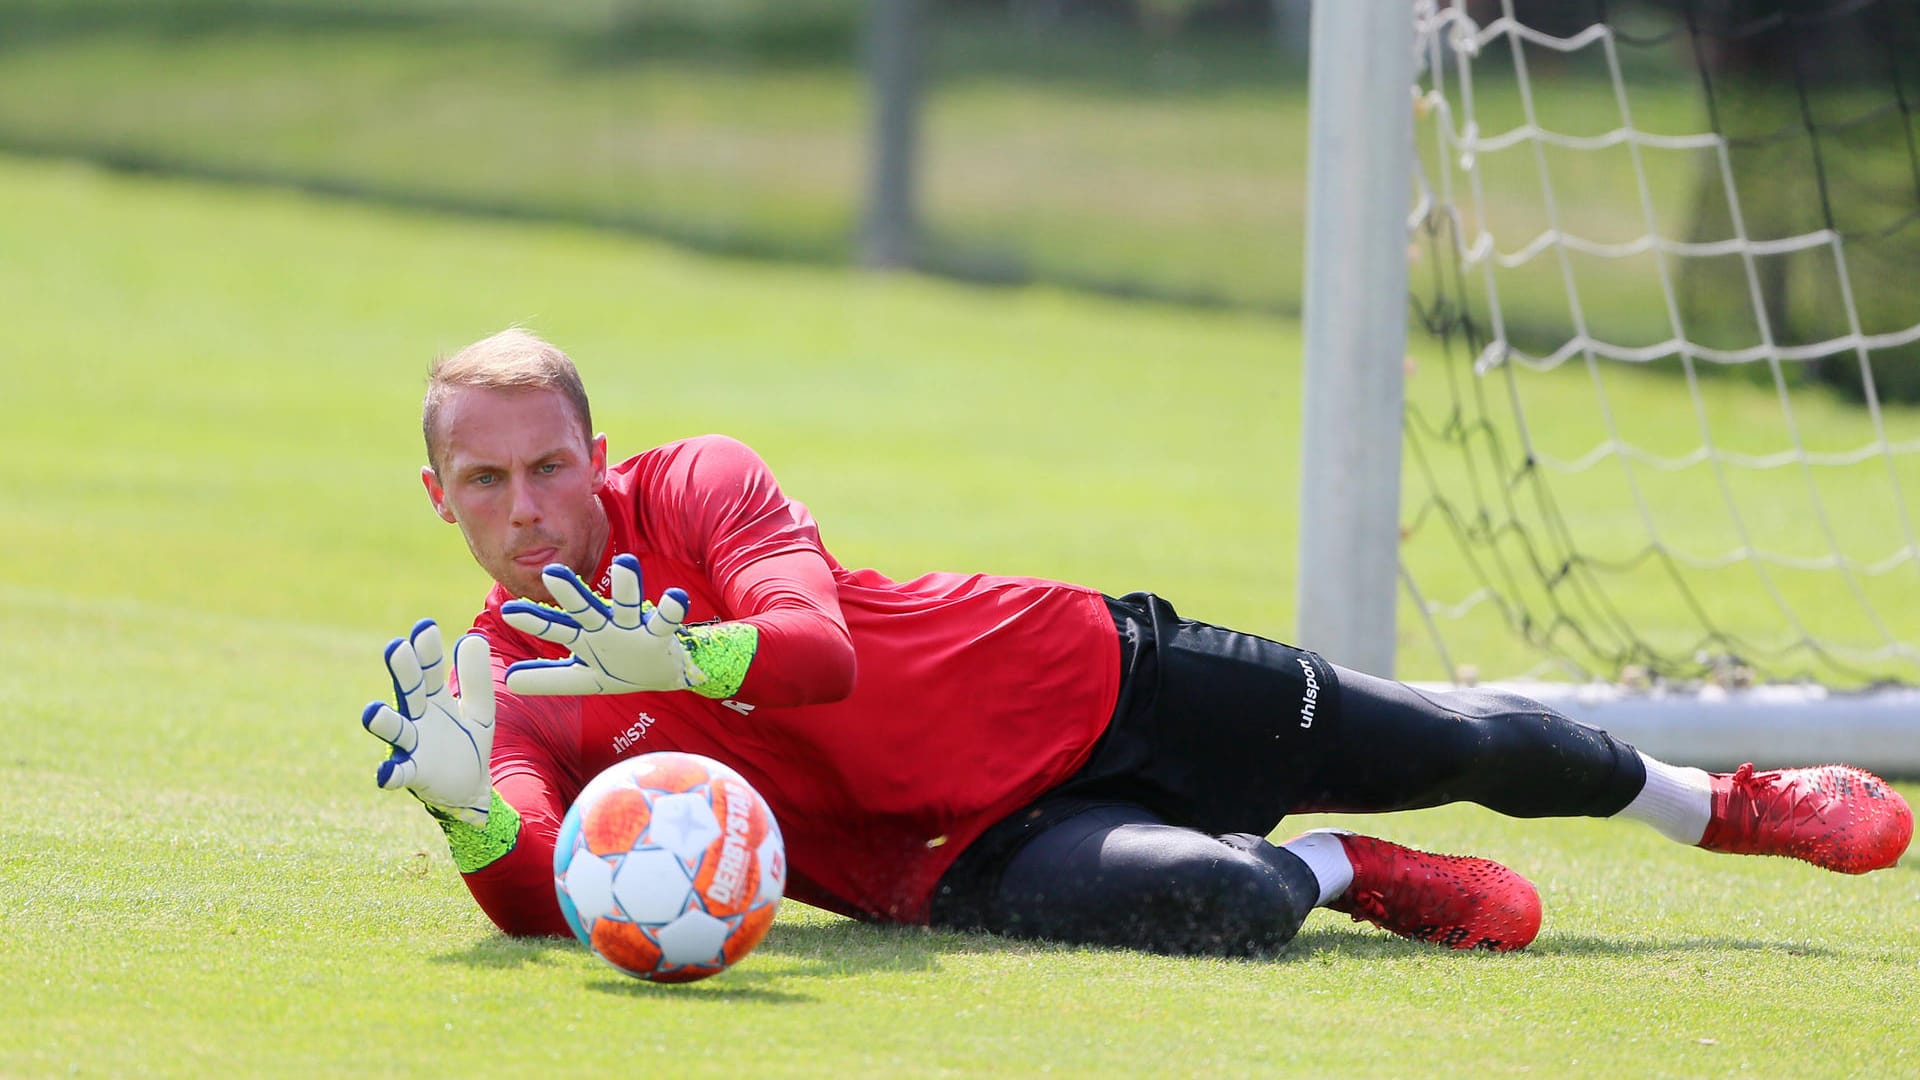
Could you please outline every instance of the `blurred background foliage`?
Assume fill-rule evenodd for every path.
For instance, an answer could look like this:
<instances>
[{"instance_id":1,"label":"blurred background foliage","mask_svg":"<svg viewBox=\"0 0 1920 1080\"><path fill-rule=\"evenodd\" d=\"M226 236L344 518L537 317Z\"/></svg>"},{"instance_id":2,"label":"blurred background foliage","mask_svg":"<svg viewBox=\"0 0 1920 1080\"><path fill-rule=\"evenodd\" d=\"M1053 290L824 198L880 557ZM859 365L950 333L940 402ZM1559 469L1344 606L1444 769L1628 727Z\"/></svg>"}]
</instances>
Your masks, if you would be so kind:
<instances>
[{"instance_id":1,"label":"blurred background foliage","mask_svg":"<svg viewBox=\"0 0 1920 1080\"><path fill-rule=\"evenodd\" d=\"M347 0L0 0L0 153L73 157L121 168L275 184L409 206L566 221L643 233L709 251L828 263L899 265L980 282L1045 282L1126 296L1294 314L1300 308L1306 211L1307 41L1311 0ZM1851 297L1870 334L1914 323L1900 269L1920 257L1920 163L1910 102L1920 102L1920 35L1909 3L1844 0L1517 0L1514 11L1545 34L1572 35L1602 16L1616 26L1634 125L1659 134L1727 129L1749 236L1768 238L1833 225L1863 259ZM1731 234L1719 163L1706 154L1644 154L1645 203L1628 153L1547 151L1547 173L1568 231L1614 243L1654 227L1671 239L1710 240ZM1548 353L1582 321L1600 339L1640 346L1673 336L1672 317L1647 264L1612 262L1578 269L1579 316L1558 273L1513 273L1501 285L1507 336L1528 352ZM1801 344L1847 334L1847 311L1824 249L1766 259L1761 285L1773 340ZM1569 53L1523 48L1544 126L1590 136L1623 123L1601 49ZM1677 284L1686 338L1730 349L1759 342L1760 329L1737 258L1684 265ZM1478 218L1512 252L1547 227L1541 169L1527 143L1480 161L1487 196ZM1481 129L1490 134L1525 122L1506 41L1476 59ZM1901 347L1872 357L1883 394L1920 399L1920 359ZM1850 354L1790 370L1860 394L1861 363ZM1502 15L1497 0L1459 0L1481 26ZM1429 175L1444 168L1426 128L1416 133Z\"/></svg>"},{"instance_id":2,"label":"blurred background foliage","mask_svg":"<svg viewBox=\"0 0 1920 1080\"><path fill-rule=\"evenodd\" d=\"M643 232L708 250L817 261L857 260L871 170L870 5L856 0L616 0L552 5L521 0L0 0L0 151L80 157L122 167L275 183L410 205L574 221ZM918 2L919 90L913 264L930 271L989 281L1046 281L1184 300L1290 310L1298 305L1304 199L1306 2L1025 2Z\"/></svg>"}]
</instances>

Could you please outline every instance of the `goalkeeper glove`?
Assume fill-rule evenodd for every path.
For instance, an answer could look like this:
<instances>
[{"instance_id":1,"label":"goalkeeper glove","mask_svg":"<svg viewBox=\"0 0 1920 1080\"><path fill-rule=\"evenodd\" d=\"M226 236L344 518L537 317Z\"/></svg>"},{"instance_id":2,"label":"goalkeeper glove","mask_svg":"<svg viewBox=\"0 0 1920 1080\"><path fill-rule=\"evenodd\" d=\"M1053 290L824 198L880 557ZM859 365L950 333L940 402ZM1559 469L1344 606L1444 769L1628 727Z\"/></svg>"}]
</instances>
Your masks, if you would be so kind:
<instances>
[{"instance_id":1,"label":"goalkeeper glove","mask_svg":"<svg viewBox=\"0 0 1920 1080\"><path fill-rule=\"evenodd\" d=\"M441 631L432 620L420 620L406 639L396 639L386 648L385 661L395 689L397 710L378 700L368 705L361 716L364 728L394 748L389 758L379 766L377 781L383 789L411 791L436 817L457 819L478 828L486 826L494 798L489 772L495 715L490 646L485 637L470 633L458 639L454 655L454 673L461 692L457 700L447 687Z\"/></svg>"},{"instance_id":2,"label":"goalkeeper glove","mask_svg":"<svg viewBox=\"0 0 1920 1080\"><path fill-rule=\"evenodd\" d=\"M611 600L594 595L571 569L561 564L548 565L541 576L558 607L517 599L506 602L499 610L508 624L539 639L565 646L573 655L568 660L527 660L509 666L506 686L515 693L534 695L591 695L695 689L708 683L708 676L691 658L681 630L689 605L688 594L680 588L667 588L656 606L643 602L639 559L629 553L615 556L610 570Z\"/></svg>"}]
</instances>

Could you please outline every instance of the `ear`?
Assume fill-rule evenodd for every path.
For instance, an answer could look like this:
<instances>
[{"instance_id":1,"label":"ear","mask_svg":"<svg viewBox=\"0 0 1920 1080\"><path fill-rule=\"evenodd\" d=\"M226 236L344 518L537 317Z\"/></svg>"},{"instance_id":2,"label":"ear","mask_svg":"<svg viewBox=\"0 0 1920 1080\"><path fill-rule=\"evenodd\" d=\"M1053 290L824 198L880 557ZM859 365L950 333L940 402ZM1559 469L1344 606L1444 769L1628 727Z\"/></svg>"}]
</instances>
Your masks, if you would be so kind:
<instances>
[{"instance_id":1,"label":"ear","mask_svg":"<svg viewBox=\"0 0 1920 1080\"><path fill-rule=\"evenodd\" d=\"M607 466L607 441L604 433L595 434L590 442L591 489L597 495L604 487L606 482Z\"/></svg>"},{"instance_id":2,"label":"ear","mask_svg":"<svg viewBox=\"0 0 1920 1080\"><path fill-rule=\"evenodd\" d=\"M457 523L455 515L446 500L446 495L434 469L430 466L422 466L421 478L434 510L447 523Z\"/></svg>"}]
</instances>

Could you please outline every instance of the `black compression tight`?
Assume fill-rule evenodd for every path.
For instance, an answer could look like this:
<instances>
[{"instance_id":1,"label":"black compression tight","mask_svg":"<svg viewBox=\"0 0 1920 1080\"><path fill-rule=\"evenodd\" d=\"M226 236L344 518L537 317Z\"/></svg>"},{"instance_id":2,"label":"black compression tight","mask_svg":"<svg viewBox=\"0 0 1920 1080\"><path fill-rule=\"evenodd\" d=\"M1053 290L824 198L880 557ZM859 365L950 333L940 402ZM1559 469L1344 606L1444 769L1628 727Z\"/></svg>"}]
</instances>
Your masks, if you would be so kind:
<instances>
[{"instance_id":1,"label":"black compression tight","mask_svg":"<svg viewBox=\"0 0 1920 1080\"><path fill-rule=\"evenodd\" d=\"M934 922L1070 943L1131 947L1160 952L1247 955L1272 951L1290 940L1318 897L1318 885L1302 860L1248 832L1220 836L1170 823L1138 798L1112 791L1117 797L1083 806L1043 799L1031 815L1039 825L995 873L972 876L979 889L959 889L970 908ZM1312 758L1279 783L1287 811L1387 812L1468 800L1516 817L1612 815L1633 799L1644 782L1644 767L1631 747L1519 696L1482 690L1430 693L1352 671L1338 670L1341 704L1338 717L1325 717L1311 744ZM1270 830L1278 820L1248 821L1239 828Z\"/></svg>"},{"instance_id":2,"label":"black compression tight","mask_svg":"<svg viewBox=\"0 0 1920 1080\"><path fill-rule=\"evenodd\" d=\"M1025 845L1005 866L995 898L984 908L984 930L1071 943L1127 947L1178 954L1257 955L1275 950L1292 938L1318 897L1318 884L1302 860L1258 837L1241 833L1217 838L1195 830L1168 825L1141 807L1121 804L1093 806L1052 825Z\"/></svg>"},{"instance_id":3,"label":"black compression tight","mask_svg":"<svg viewBox=\"0 0 1920 1080\"><path fill-rule=\"evenodd\" d=\"M1610 816L1626 806L1644 786L1645 768L1632 747L1597 729L1577 723L1532 700L1514 694L1481 689L1429 692L1350 670L1337 669L1342 703L1339 721L1329 729L1316 766L1292 799L1296 812L1313 809L1382 812L1472 802L1513 817Z\"/></svg>"}]
</instances>

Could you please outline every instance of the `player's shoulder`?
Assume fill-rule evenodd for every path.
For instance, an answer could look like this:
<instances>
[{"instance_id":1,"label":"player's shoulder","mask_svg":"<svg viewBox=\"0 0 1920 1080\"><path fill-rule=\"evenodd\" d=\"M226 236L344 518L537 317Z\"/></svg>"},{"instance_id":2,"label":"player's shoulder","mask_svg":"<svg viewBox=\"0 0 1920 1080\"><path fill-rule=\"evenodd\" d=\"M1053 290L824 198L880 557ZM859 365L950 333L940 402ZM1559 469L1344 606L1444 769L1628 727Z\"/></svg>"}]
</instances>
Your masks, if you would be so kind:
<instances>
[{"instance_id":1,"label":"player's shoulder","mask_svg":"<svg viewBox=\"0 0 1920 1080\"><path fill-rule=\"evenodd\" d=\"M655 482L672 477L712 479L721 475L765 472L767 467L756 451L741 440L724 434L705 434L662 444L640 453L609 469L609 476Z\"/></svg>"},{"instance_id":2,"label":"player's shoulder","mask_svg":"<svg viewBox=\"0 0 1920 1080\"><path fill-rule=\"evenodd\" d=\"M655 448L649 453L659 453L669 457L694 456L715 456L728 457L747 456L757 458L757 453L744 441L729 435L718 433L709 433L670 442Z\"/></svg>"}]
</instances>

